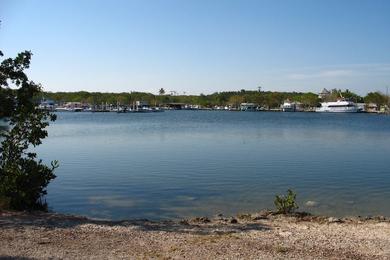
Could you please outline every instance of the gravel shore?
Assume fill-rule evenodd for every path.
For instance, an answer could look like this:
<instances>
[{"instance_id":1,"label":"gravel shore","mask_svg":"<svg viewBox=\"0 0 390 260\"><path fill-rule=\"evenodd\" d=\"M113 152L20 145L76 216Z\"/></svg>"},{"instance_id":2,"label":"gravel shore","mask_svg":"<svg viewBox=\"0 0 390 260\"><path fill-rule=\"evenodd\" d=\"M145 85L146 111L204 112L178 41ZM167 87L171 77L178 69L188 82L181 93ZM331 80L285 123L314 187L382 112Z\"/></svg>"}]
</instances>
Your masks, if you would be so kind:
<instances>
[{"instance_id":1,"label":"gravel shore","mask_svg":"<svg viewBox=\"0 0 390 260\"><path fill-rule=\"evenodd\" d=\"M382 217L370 218L345 218L341 219L297 214L293 216L276 215L266 211L253 214L244 214L231 219L220 215L212 219L204 218L196 218L191 220L154 222L145 220L115 221L94 220L82 217L64 215L53 213L30 213L2 211L0 215L0 259L116 259L120 258L135 259L287 259L390 259L390 220Z\"/></svg>"}]
</instances>

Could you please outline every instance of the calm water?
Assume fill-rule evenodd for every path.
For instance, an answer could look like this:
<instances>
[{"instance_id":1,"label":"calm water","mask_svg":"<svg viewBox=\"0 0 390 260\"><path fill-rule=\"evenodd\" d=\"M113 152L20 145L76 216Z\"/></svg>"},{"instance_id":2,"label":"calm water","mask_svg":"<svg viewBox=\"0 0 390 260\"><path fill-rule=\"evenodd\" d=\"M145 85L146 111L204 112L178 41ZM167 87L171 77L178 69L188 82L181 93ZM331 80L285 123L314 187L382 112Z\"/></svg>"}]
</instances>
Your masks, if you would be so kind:
<instances>
[{"instance_id":1,"label":"calm water","mask_svg":"<svg viewBox=\"0 0 390 260\"><path fill-rule=\"evenodd\" d=\"M168 111L163 113L133 114L99 113L58 113L58 119L49 129L49 136L38 149L45 162L57 158L60 162L57 177L49 186L47 199L52 209L59 212L87 215L92 217L118 219L131 218L146 218L155 219L210 215L218 213L233 214L240 212L252 212L265 208L273 208L274 195L284 193L289 187L297 192L300 208L318 214L339 215L390 215L390 117L365 114L270 113L263 112L251 113L199 111ZM308 200L319 203L316 207L304 207Z\"/></svg>"}]
</instances>

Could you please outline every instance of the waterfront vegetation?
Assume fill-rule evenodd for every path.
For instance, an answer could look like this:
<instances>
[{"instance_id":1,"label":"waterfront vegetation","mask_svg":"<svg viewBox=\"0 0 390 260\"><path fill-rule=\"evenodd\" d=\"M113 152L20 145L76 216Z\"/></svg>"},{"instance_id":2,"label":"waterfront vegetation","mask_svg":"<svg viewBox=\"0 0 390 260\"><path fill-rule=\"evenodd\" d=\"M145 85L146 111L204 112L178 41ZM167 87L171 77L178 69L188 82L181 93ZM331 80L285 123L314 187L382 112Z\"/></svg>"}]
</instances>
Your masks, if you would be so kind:
<instances>
[{"instance_id":1,"label":"waterfront vegetation","mask_svg":"<svg viewBox=\"0 0 390 260\"><path fill-rule=\"evenodd\" d=\"M288 214L294 212L297 208L298 210L298 206L296 202L296 193L294 193L290 188L289 190L288 188L287 193L285 196L281 195L276 195L275 198L274 203L276 207L277 211L277 213L284 214Z\"/></svg>"},{"instance_id":2,"label":"waterfront vegetation","mask_svg":"<svg viewBox=\"0 0 390 260\"><path fill-rule=\"evenodd\" d=\"M301 102L304 108L315 107L319 106L321 100L316 93L309 92L305 93L301 92L286 92L264 91L245 90L235 91L218 92L206 95L202 94L198 95L166 95L165 89L160 89L158 95L141 92L115 93L88 92L84 91L74 92L48 92L42 93L42 98L51 99L58 103L65 102L80 102L93 105L108 104L113 104L130 105L138 100L145 101L152 105L157 106L172 103L179 103L197 105L202 107L227 106L238 107L242 103L254 103L267 109L278 108L286 100ZM343 90L333 89L325 101L334 101L341 96L357 103L374 103L380 106L386 104L388 99L385 94L378 92L371 92L363 97L349 90Z\"/></svg>"},{"instance_id":3,"label":"waterfront vegetation","mask_svg":"<svg viewBox=\"0 0 390 260\"><path fill-rule=\"evenodd\" d=\"M1 116L7 116L9 127L1 131L0 164L0 208L23 210L47 210L47 205L43 197L46 195L46 188L50 181L55 178L54 169L58 167L58 161L53 161L49 167L45 165L30 148L38 146L47 135L45 128L49 125L49 121L54 121L57 117L47 111L38 109L34 101L34 97L38 96L41 91L41 86L28 79L25 70L29 68L31 57L31 52L26 51L21 53L14 59L10 58L6 59L0 64L1 106Z\"/></svg>"},{"instance_id":4,"label":"waterfront vegetation","mask_svg":"<svg viewBox=\"0 0 390 260\"><path fill-rule=\"evenodd\" d=\"M242 90L238 91L220 92L207 95L202 94L198 95L154 95L150 93L135 92L123 93L92 93L83 91L79 92L60 92L54 93L46 92L44 96L57 102L65 101L82 102L92 104L99 104L103 103L114 104L131 104L137 100L141 100L149 102L149 104L157 105L171 103L179 103L199 105L203 107L207 107L231 105L237 107L240 103L247 102L259 104L269 107L277 107L286 99L290 99L299 101L306 105L315 106L318 101L318 95L313 93L277 92L263 92L248 90ZM166 93L160 90L159 93Z\"/></svg>"}]
</instances>

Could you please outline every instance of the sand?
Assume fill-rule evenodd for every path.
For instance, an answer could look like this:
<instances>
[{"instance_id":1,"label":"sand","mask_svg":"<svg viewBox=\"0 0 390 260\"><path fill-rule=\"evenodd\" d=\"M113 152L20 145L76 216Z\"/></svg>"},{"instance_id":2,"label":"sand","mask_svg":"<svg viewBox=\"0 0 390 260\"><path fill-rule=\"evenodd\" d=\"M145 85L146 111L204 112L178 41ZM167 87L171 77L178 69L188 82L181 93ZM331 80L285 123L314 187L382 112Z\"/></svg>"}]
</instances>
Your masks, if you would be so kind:
<instances>
[{"instance_id":1,"label":"sand","mask_svg":"<svg viewBox=\"0 0 390 260\"><path fill-rule=\"evenodd\" d=\"M1 211L0 216L0 258L11 259L126 259L315 259L390 259L390 220L382 217L370 218L345 218L341 219L297 214L293 216L277 215L267 211L228 218L217 216L211 219L205 218L196 218L191 220L154 222L146 220L111 221L95 220L82 217L50 213Z\"/></svg>"}]
</instances>

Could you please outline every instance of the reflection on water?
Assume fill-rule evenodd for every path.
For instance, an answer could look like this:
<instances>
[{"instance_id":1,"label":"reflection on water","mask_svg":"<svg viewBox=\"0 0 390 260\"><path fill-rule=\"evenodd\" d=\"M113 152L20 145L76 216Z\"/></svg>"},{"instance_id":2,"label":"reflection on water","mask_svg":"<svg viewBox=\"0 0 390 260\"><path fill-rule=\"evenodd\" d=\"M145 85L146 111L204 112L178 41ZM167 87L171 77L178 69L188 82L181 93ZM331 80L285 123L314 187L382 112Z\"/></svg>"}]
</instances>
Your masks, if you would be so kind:
<instances>
[{"instance_id":1,"label":"reflection on water","mask_svg":"<svg viewBox=\"0 0 390 260\"><path fill-rule=\"evenodd\" d=\"M56 211L86 215L103 218L175 218L199 215L210 215L218 213L232 214L245 211L251 212L264 208L272 208L275 193L284 193L289 187L297 192L301 209L320 214L343 215L370 215L377 214L390 215L390 180L388 156L390 149L390 117L364 114L342 115L307 113L247 113L196 111L168 111L163 113L140 114L90 113L60 113L57 121L49 128L49 136L39 148L39 153L47 162L58 158L61 167L56 172L58 177L49 186L48 204ZM314 201L315 206L305 206L306 201Z\"/></svg>"},{"instance_id":2,"label":"reflection on water","mask_svg":"<svg viewBox=\"0 0 390 260\"><path fill-rule=\"evenodd\" d=\"M8 128L7 122L6 122L2 119L0 119L0 133L2 131L6 131L9 127Z\"/></svg>"},{"instance_id":3,"label":"reflection on water","mask_svg":"<svg viewBox=\"0 0 390 260\"><path fill-rule=\"evenodd\" d=\"M4 140L4 137L1 136L2 132L3 134L5 130L6 132L9 128L9 127L6 121L2 118L0 118L0 138L0 142Z\"/></svg>"}]
</instances>

